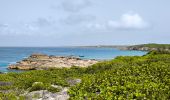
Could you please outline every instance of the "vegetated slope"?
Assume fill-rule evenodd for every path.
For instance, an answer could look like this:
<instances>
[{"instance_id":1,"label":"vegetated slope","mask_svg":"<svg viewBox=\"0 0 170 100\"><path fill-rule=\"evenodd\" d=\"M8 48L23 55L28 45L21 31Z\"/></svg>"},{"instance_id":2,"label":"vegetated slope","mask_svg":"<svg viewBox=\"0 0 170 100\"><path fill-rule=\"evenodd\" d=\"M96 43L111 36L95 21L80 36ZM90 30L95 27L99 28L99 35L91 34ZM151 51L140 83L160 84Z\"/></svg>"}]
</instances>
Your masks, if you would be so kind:
<instances>
[{"instance_id":1,"label":"vegetated slope","mask_svg":"<svg viewBox=\"0 0 170 100\"><path fill-rule=\"evenodd\" d=\"M90 68L88 68L86 72L90 74L83 77L82 83L81 83L76 86L71 88L69 92L72 100L79 99L79 100L89 98L98 100L102 100L125 99L163 99L165 100L170 99L170 55L168 54L159 54L155 52L153 52L145 56L141 57L135 56L137 57L117 57L115 60L94 65Z\"/></svg>"},{"instance_id":2,"label":"vegetated slope","mask_svg":"<svg viewBox=\"0 0 170 100\"><path fill-rule=\"evenodd\" d=\"M153 48L159 48L170 49L170 44L157 44L151 43L153 44L143 44L143 46Z\"/></svg>"},{"instance_id":3,"label":"vegetated slope","mask_svg":"<svg viewBox=\"0 0 170 100\"><path fill-rule=\"evenodd\" d=\"M21 100L25 100L25 96L20 94L24 94L27 92L35 91L40 90L47 90L51 92L55 91L59 91L57 90L59 89L51 87L52 85L56 85L64 87L68 87L71 85L67 82L70 80L72 80L75 78L81 77L81 76L83 72L80 72L84 70L84 68L77 69L77 67L74 67L70 69L66 68L57 69L41 70L37 70L25 72L19 73L14 73L0 74L0 100L2 99L3 100L5 99L10 100L16 100L16 98L20 98ZM36 83L41 83L39 84L33 85Z\"/></svg>"},{"instance_id":4,"label":"vegetated slope","mask_svg":"<svg viewBox=\"0 0 170 100\"><path fill-rule=\"evenodd\" d=\"M0 82L6 82L6 85L0 84L0 92L1 90L0 97L1 99L6 98L15 98L20 96L20 98L25 98L19 94L25 93L21 91L31 91L45 89L50 91L50 87L52 84L61 86L65 87L69 87L70 85L67 80L78 78L82 79L82 82L74 86L69 89L70 99L73 100L81 100L92 99L98 100L127 99L170 99L170 54L165 52L161 52L153 51L144 56L132 56L134 57L126 56L120 56L113 60L99 63L87 68L81 68L75 67L68 69L65 68L61 69L56 69L37 71L31 71L18 74L16 73L0 74ZM41 86L33 87L34 82L41 82L44 84Z\"/></svg>"},{"instance_id":5,"label":"vegetated slope","mask_svg":"<svg viewBox=\"0 0 170 100\"><path fill-rule=\"evenodd\" d=\"M126 48L129 50L139 50L150 51L154 50L161 51L170 51L170 44L156 44L153 43L149 44L145 44L130 46Z\"/></svg>"}]
</instances>

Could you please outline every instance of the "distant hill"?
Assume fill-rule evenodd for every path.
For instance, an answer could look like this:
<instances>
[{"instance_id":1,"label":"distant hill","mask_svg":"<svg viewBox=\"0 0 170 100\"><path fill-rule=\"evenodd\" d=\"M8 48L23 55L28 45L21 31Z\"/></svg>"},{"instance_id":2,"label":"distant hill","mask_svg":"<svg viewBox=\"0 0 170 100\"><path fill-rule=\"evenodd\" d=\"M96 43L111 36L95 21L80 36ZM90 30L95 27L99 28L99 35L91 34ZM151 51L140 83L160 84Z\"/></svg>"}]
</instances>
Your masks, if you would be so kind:
<instances>
[{"instance_id":1,"label":"distant hill","mask_svg":"<svg viewBox=\"0 0 170 100\"><path fill-rule=\"evenodd\" d=\"M122 50L134 50L149 51L155 50L158 51L170 51L170 44L161 44L149 43L151 44L147 44L133 45L103 45L89 46L79 46L77 47L90 48L114 48Z\"/></svg>"},{"instance_id":2,"label":"distant hill","mask_svg":"<svg viewBox=\"0 0 170 100\"><path fill-rule=\"evenodd\" d=\"M79 46L77 47L88 48L114 48L124 50L128 49L126 48L130 46L131 45L95 45L93 46Z\"/></svg>"},{"instance_id":3,"label":"distant hill","mask_svg":"<svg viewBox=\"0 0 170 100\"><path fill-rule=\"evenodd\" d=\"M153 43L149 44L145 44L130 46L126 48L129 50L136 50L149 51L155 50L158 51L170 51L170 44L156 44Z\"/></svg>"}]
</instances>

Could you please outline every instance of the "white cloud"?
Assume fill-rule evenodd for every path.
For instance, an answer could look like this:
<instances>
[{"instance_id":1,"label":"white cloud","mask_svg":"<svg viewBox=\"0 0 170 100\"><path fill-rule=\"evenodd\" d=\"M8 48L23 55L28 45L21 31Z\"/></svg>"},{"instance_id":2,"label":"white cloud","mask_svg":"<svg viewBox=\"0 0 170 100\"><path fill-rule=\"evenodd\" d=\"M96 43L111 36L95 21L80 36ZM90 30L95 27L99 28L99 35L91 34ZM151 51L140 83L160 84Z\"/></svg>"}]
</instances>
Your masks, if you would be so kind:
<instances>
[{"instance_id":1,"label":"white cloud","mask_svg":"<svg viewBox=\"0 0 170 100\"><path fill-rule=\"evenodd\" d=\"M127 14L123 14L120 18L119 20L108 20L104 22L101 22L99 21L95 23L91 23L87 24L87 28L90 28L96 30L106 30L106 31L114 29L125 30L137 30L146 29L150 27L150 24L143 19L139 14L135 13L125 13Z\"/></svg>"},{"instance_id":2,"label":"white cloud","mask_svg":"<svg viewBox=\"0 0 170 100\"><path fill-rule=\"evenodd\" d=\"M37 30L47 28L52 27L57 23L53 20L48 18L39 18L34 21L30 23L24 25L29 29L32 30Z\"/></svg>"},{"instance_id":3,"label":"white cloud","mask_svg":"<svg viewBox=\"0 0 170 100\"><path fill-rule=\"evenodd\" d=\"M70 15L64 19L61 20L62 23L70 25L75 25L85 23L94 21L96 18L95 16L82 14L72 14Z\"/></svg>"},{"instance_id":4,"label":"white cloud","mask_svg":"<svg viewBox=\"0 0 170 100\"><path fill-rule=\"evenodd\" d=\"M0 28L4 28L8 27L8 24L0 24Z\"/></svg>"},{"instance_id":5,"label":"white cloud","mask_svg":"<svg viewBox=\"0 0 170 100\"><path fill-rule=\"evenodd\" d=\"M91 3L89 0L63 0L65 1L61 3L63 4L61 5L64 10L70 12L78 12L83 9L89 6Z\"/></svg>"},{"instance_id":6,"label":"white cloud","mask_svg":"<svg viewBox=\"0 0 170 100\"><path fill-rule=\"evenodd\" d=\"M89 29L96 30L105 30L106 29L106 25L103 23L89 23L85 26Z\"/></svg>"},{"instance_id":7,"label":"white cloud","mask_svg":"<svg viewBox=\"0 0 170 100\"><path fill-rule=\"evenodd\" d=\"M8 30L9 26L8 24L0 24L0 34L3 34Z\"/></svg>"},{"instance_id":8,"label":"white cloud","mask_svg":"<svg viewBox=\"0 0 170 100\"><path fill-rule=\"evenodd\" d=\"M140 15L136 13L137 14L134 13L132 14L123 14L120 19L121 20L115 21L111 21L113 20L108 21L108 26L112 28L121 29L144 29L149 27L149 23L145 21L144 20Z\"/></svg>"},{"instance_id":9,"label":"white cloud","mask_svg":"<svg viewBox=\"0 0 170 100\"><path fill-rule=\"evenodd\" d=\"M36 19L34 21L28 22L20 22L7 25L9 24L0 24L0 36L1 34L6 35L40 35L38 34L44 35L55 34L55 33L57 29L57 22L56 24L55 20L48 18L40 18Z\"/></svg>"}]
</instances>

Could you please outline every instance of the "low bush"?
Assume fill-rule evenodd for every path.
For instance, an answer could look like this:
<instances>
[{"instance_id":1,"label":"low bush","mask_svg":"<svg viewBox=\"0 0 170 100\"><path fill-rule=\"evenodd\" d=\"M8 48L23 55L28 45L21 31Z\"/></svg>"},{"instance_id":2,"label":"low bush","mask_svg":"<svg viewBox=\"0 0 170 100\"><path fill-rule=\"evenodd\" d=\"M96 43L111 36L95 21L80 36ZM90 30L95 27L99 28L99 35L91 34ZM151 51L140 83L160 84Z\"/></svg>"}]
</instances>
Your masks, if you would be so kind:
<instances>
[{"instance_id":1,"label":"low bush","mask_svg":"<svg viewBox=\"0 0 170 100\"><path fill-rule=\"evenodd\" d=\"M54 93L59 92L62 90L59 88L55 88L57 87L50 86L47 90L50 92Z\"/></svg>"},{"instance_id":2,"label":"low bush","mask_svg":"<svg viewBox=\"0 0 170 100\"><path fill-rule=\"evenodd\" d=\"M30 91L45 90L46 88L46 86L41 82L35 82L34 84L33 82L32 88L31 86Z\"/></svg>"}]
</instances>

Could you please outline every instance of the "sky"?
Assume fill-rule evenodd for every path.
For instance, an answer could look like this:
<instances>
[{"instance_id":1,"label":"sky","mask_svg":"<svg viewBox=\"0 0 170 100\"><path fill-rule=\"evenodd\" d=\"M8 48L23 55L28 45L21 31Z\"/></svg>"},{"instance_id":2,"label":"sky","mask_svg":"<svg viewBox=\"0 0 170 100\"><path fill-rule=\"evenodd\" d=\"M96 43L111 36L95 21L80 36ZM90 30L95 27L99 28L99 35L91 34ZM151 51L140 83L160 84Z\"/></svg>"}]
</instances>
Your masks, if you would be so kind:
<instances>
[{"instance_id":1,"label":"sky","mask_svg":"<svg viewBox=\"0 0 170 100\"><path fill-rule=\"evenodd\" d=\"M134 44L157 43L163 43L167 44L170 43L170 12L169 14L170 6L170 0L0 0L0 46L64 46L97 45L127 45Z\"/></svg>"}]
</instances>

